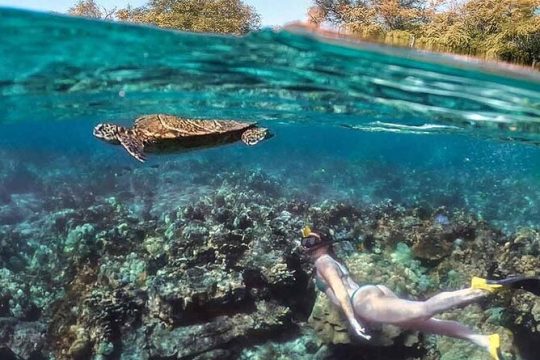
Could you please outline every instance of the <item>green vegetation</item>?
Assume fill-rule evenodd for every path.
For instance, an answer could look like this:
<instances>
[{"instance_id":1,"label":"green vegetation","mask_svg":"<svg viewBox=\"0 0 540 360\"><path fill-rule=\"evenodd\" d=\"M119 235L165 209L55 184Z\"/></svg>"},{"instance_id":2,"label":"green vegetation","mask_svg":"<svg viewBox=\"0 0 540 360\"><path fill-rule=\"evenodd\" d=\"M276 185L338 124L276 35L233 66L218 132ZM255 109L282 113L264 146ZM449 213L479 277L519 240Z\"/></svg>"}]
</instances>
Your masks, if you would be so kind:
<instances>
[{"instance_id":1,"label":"green vegetation","mask_svg":"<svg viewBox=\"0 0 540 360\"><path fill-rule=\"evenodd\" d=\"M463 54L538 66L540 62L540 0L466 0L462 1L450 0L314 0L320 19L316 21L328 21L348 32L365 39L381 41L385 43Z\"/></svg>"},{"instance_id":2,"label":"green vegetation","mask_svg":"<svg viewBox=\"0 0 540 360\"><path fill-rule=\"evenodd\" d=\"M160 27L169 28L187 31L244 34L252 30L258 29L260 25L260 18L253 8L245 4L240 0L151 0L143 7L134 8L130 6L120 9L107 10L96 4L94 0L81 0L69 10L69 14L94 18L114 18L121 21L150 24Z\"/></svg>"},{"instance_id":3,"label":"green vegetation","mask_svg":"<svg viewBox=\"0 0 540 360\"><path fill-rule=\"evenodd\" d=\"M324 21L330 22L347 32L365 39L379 41L389 44L469 55L536 66L540 66L540 0L313 0L315 6L308 15L312 24L318 25ZM79 0L68 12L74 15L150 24L161 27L188 31L244 34L260 27L260 18L253 8L238 0L149 0L145 6L134 8L130 6L122 9L105 9L92 0Z\"/></svg>"},{"instance_id":4,"label":"green vegetation","mask_svg":"<svg viewBox=\"0 0 540 360\"><path fill-rule=\"evenodd\" d=\"M108 10L103 7L101 7L93 0L79 0L75 5L68 10L68 14L76 16L81 16L98 19L112 19L115 13L116 9Z\"/></svg>"}]
</instances>

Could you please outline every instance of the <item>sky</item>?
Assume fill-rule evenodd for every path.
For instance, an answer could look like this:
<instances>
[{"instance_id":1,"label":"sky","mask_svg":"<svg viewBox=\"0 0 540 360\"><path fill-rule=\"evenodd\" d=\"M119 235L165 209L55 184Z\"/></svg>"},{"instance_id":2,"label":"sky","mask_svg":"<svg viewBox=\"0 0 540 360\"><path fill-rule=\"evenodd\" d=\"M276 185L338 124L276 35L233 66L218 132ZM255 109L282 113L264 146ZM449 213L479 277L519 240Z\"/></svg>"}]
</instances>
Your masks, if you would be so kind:
<instances>
[{"instance_id":1,"label":"sky","mask_svg":"<svg viewBox=\"0 0 540 360\"><path fill-rule=\"evenodd\" d=\"M270 26L283 25L288 22L305 19L307 10L312 4L314 0L242 0L246 3L254 7L261 16L261 21L263 26ZM0 6L4 6L43 11L47 11L66 12L78 0L0 0ZM97 3L109 9L116 7L121 8L129 4L135 7L146 4L148 0L96 0Z\"/></svg>"}]
</instances>

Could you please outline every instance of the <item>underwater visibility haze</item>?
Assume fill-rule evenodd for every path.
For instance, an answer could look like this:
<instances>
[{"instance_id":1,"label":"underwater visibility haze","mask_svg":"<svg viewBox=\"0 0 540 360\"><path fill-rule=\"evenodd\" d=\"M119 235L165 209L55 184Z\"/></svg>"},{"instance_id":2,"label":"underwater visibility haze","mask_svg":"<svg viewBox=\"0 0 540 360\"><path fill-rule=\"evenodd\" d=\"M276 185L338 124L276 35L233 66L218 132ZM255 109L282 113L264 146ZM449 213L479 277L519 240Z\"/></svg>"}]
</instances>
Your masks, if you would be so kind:
<instances>
[{"instance_id":1,"label":"underwater visibility haze","mask_svg":"<svg viewBox=\"0 0 540 360\"><path fill-rule=\"evenodd\" d=\"M340 241L336 250L358 282L384 284L405 297L423 299L442 290L465 287L472 276L503 277L512 274L540 275L540 75L532 71L511 69L404 49L393 49L372 44L325 41L297 31L264 30L241 37L175 32L140 26L0 8L0 359L446 359L488 359L490 355L464 341L396 330L385 331L374 347L349 337L344 319L311 286L311 265L298 253L297 242L303 225L328 226ZM251 147L240 142L196 151L149 156L143 165L120 147L99 141L91 133L97 123L110 122L129 127L138 116L157 113L199 118L257 122L275 136ZM466 323L481 333L502 333L503 351L509 359L534 359L540 332L540 299L517 291L443 315Z\"/></svg>"}]
</instances>

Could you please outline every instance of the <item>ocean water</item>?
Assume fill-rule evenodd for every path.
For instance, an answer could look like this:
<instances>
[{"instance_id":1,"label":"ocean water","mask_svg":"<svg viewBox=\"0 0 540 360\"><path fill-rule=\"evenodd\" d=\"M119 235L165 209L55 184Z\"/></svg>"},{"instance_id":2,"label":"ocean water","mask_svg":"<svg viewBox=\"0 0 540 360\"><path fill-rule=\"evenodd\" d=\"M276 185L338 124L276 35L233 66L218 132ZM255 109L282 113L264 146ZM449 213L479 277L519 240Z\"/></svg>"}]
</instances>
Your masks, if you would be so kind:
<instances>
[{"instance_id":1,"label":"ocean water","mask_svg":"<svg viewBox=\"0 0 540 360\"><path fill-rule=\"evenodd\" d=\"M245 176L244 186L261 187L268 198L279 197L311 203L344 202L360 208L389 202L407 208L452 211L463 211L508 235L524 227L540 227L540 75L531 71L484 65L443 56L366 44L324 41L299 32L264 30L241 37L235 37L165 31L151 28L0 8L0 221L2 241L0 267L26 280L25 273L48 272L37 256L38 249L55 252L54 242L62 243L70 228L52 234L34 232L39 220L60 212L74 212L83 217L98 205L112 201L128 204L132 221L151 221L214 191ZM93 126L103 121L129 126L138 115L164 112L188 117L252 121L270 129L274 137L251 148L239 143L194 152L162 155L152 153L142 165L120 147L101 142L92 136ZM69 277L56 281L51 273L49 281L54 300L43 300L43 314L50 314L49 304L63 300ZM0 316L19 317L13 295L5 296L0 305ZM74 266L64 271L78 272L82 263ZM107 219L109 225L118 225L116 220ZM8 278L4 271L4 290Z\"/></svg>"}]
</instances>

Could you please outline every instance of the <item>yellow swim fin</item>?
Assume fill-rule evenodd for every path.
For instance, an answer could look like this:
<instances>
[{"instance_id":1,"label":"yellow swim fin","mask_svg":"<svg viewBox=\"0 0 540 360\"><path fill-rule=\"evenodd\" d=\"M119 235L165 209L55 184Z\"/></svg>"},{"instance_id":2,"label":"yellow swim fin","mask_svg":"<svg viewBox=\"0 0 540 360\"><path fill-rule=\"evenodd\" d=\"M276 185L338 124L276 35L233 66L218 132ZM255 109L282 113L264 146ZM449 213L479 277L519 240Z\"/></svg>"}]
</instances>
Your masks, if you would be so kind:
<instances>
[{"instance_id":1,"label":"yellow swim fin","mask_svg":"<svg viewBox=\"0 0 540 360\"><path fill-rule=\"evenodd\" d=\"M479 289L486 290L492 293L493 293L502 288L503 288L503 285L497 284L491 284L485 279L478 277L473 277L471 281L471 288L475 289Z\"/></svg>"},{"instance_id":2,"label":"yellow swim fin","mask_svg":"<svg viewBox=\"0 0 540 360\"><path fill-rule=\"evenodd\" d=\"M489 342L489 351L491 355L494 360L503 360L501 356L500 349L500 336L497 334L493 334L488 336Z\"/></svg>"},{"instance_id":3,"label":"yellow swim fin","mask_svg":"<svg viewBox=\"0 0 540 360\"><path fill-rule=\"evenodd\" d=\"M305 226L302 230L302 237L304 238L308 237L311 233L312 232L310 227L309 226Z\"/></svg>"}]
</instances>

